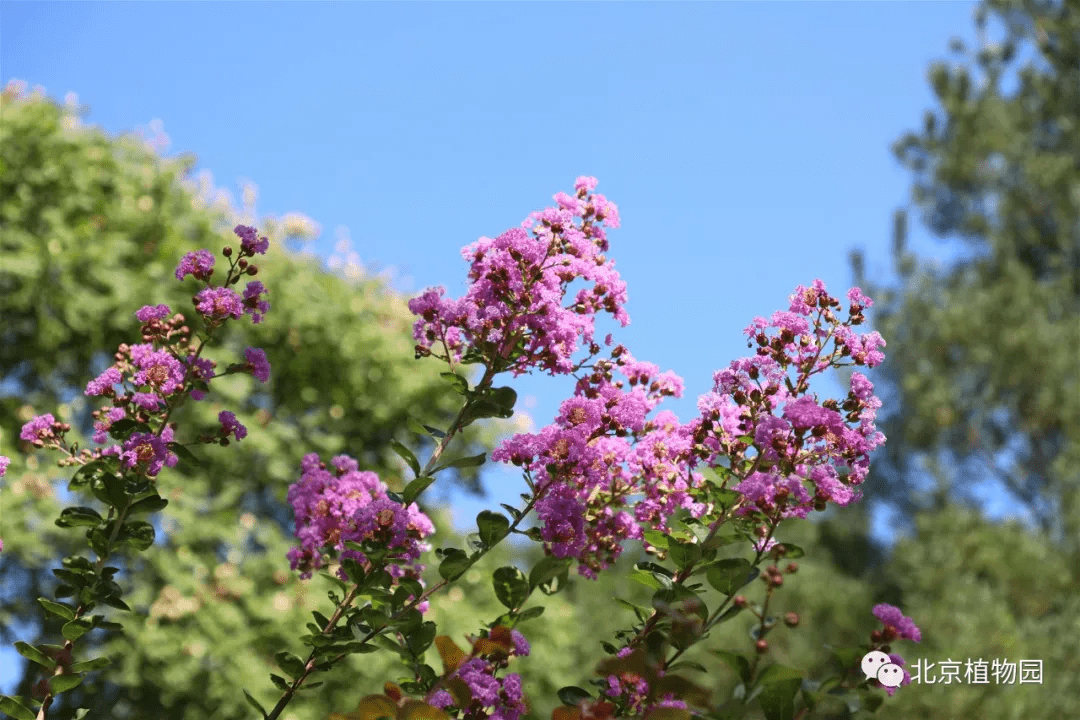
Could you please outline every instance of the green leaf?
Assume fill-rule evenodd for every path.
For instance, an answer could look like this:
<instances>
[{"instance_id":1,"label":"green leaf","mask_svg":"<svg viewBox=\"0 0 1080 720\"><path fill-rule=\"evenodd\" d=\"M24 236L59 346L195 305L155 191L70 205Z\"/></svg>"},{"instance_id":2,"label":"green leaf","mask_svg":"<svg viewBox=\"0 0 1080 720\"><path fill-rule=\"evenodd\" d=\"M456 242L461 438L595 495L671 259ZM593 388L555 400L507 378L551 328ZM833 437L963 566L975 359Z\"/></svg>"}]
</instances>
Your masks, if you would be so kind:
<instances>
[{"instance_id":1,"label":"green leaf","mask_svg":"<svg viewBox=\"0 0 1080 720\"><path fill-rule=\"evenodd\" d=\"M79 673L99 670L109 666L112 662L106 657L101 657L90 660L71 664L70 671Z\"/></svg>"},{"instance_id":2,"label":"green leaf","mask_svg":"<svg viewBox=\"0 0 1080 720\"><path fill-rule=\"evenodd\" d=\"M683 570L697 562L701 559L702 549L700 545L680 542L671 542L668 548L670 558L679 570Z\"/></svg>"},{"instance_id":3,"label":"green leaf","mask_svg":"<svg viewBox=\"0 0 1080 720\"><path fill-rule=\"evenodd\" d=\"M402 492L403 503L407 506L412 504L420 494L434 482L435 478L431 476L418 476L407 484Z\"/></svg>"},{"instance_id":4,"label":"green leaf","mask_svg":"<svg viewBox=\"0 0 1080 720\"><path fill-rule=\"evenodd\" d=\"M282 677L275 674L270 674L270 678L273 684L281 690L284 691L288 691L290 687L289 683Z\"/></svg>"},{"instance_id":5,"label":"green leaf","mask_svg":"<svg viewBox=\"0 0 1080 720\"><path fill-rule=\"evenodd\" d=\"M432 470L433 474L448 468L460 468L477 467L483 465L486 461L486 453L480 453L478 455L458 458L439 465L436 469Z\"/></svg>"},{"instance_id":6,"label":"green leaf","mask_svg":"<svg viewBox=\"0 0 1080 720\"><path fill-rule=\"evenodd\" d=\"M129 517L137 513L149 513L158 512L163 509L168 505L168 501L158 495L155 495L142 499L132 504L128 509L128 515Z\"/></svg>"},{"instance_id":7,"label":"green leaf","mask_svg":"<svg viewBox=\"0 0 1080 720\"><path fill-rule=\"evenodd\" d=\"M640 569L636 568L631 570L628 576L629 578L647 586L653 589L662 589L666 587L670 587L670 579L665 578L667 586L652 574Z\"/></svg>"},{"instance_id":8,"label":"green leaf","mask_svg":"<svg viewBox=\"0 0 1080 720\"><path fill-rule=\"evenodd\" d=\"M519 624L528 620L533 619L542 615L545 609L544 606L535 606L524 610L517 615L515 625Z\"/></svg>"},{"instance_id":9,"label":"green leaf","mask_svg":"<svg viewBox=\"0 0 1080 720\"><path fill-rule=\"evenodd\" d=\"M493 572L492 577L495 594L501 603L510 610L514 610L520 607L530 594L530 587L529 582L522 571L512 565L499 568Z\"/></svg>"},{"instance_id":10,"label":"green leaf","mask_svg":"<svg viewBox=\"0 0 1080 720\"><path fill-rule=\"evenodd\" d=\"M63 625L61 632L64 638L68 640L75 641L87 632L92 629L93 625L90 621L84 618L77 618Z\"/></svg>"},{"instance_id":11,"label":"green leaf","mask_svg":"<svg viewBox=\"0 0 1080 720\"><path fill-rule=\"evenodd\" d=\"M557 695L563 704L570 707L575 707L583 700L591 699L592 695L585 689L575 686L566 686L557 691Z\"/></svg>"},{"instance_id":12,"label":"green leaf","mask_svg":"<svg viewBox=\"0 0 1080 720\"><path fill-rule=\"evenodd\" d=\"M280 668L287 674L294 679L303 674L305 666L304 662L300 658L293 654L286 651L281 651L275 654L275 660Z\"/></svg>"},{"instance_id":13,"label":"green leaf","mask_svg":"<svg viewBox=\"0 0 1080 720\"><path fill-rule=\"evenodd\" d=\"M36 648L22 641L18 641L14 643L16 649L22 656L35 663L43 666L51 670L56 669L56 662Z\"/></svg>"},{"instance_id":14,"label":"green leaf","mask_svg":"<svg viewBox=\"0 0 1080 720\"><path fill-rule=\"evenodd\" d=\"M59 517L55 522L56 526L63 527L87 526L96 527L105 521L98 512L92 508L86 507L70 507L64 509Z\"/></svg>"},{"instance_id":15,"label":"green leaf","mask_svg":"<svg viewBox=\"0 0 1080 720\"><path fill-rule=\"evenodd\" d=\"M669 544L669 539L667 535L660 531L656 530L648 530L644 532L644 539L653 546L660 549L666 549Z\"/></svg>"},{"instance_id":16,"label":"green leaf","mask_svg":"<svg viewBox=\"0 0 1080 720\"><path fill-rule=\"evenodd\" d=\"M246 689L242 689L243 694L251 706L260 712L264 719L269 716L263 707Z\"/></svg>"},{"instance_id":17,"label":"green leaf","mask_svg":"<svg viewBox=\"0 0 1080 720\"><path fill-rule=\"evenodd\" d=\"M67 621L74 619L75 615L74 610L65 604L55 602L42 597L37 598L37 600L47 612L58 616Z\"/></svg>"},{"instance_id":18,"label":"green leaf","mask_svg":"<svg viewBox=\"0 0 1080 720\"><path fill-rule=\"evenodd\" d=\"M512 416L512 412L517 400L517 393L513 388L507 387L492 388L488 393L488 397L493 403L502 408L504 412L509 413L506 417Z\"/></svg>"},{"instance_id":19,"label":"green leaf","mask_svg":"<svg viewBox=\"0 0 1080 720\"><path fill-rule=\"evenodd\" d=\"M455 391L464 396L468 394L469 390L467 379L457 373L449 372L443 372L439 374L448 381Z\"/></svg>"},{"instance_id":20,"label":"green leaf","mask_svg":"<svg viewBox=\"0 0 1080 720\"><path fill-rule=\"evenodd\" d=\"M660 576L665 577L670 580L674 577L674 573L670 570L658 564L648 561L635 563L635 568L647 571L651 573L655 576Z\"/></svg>"},{"instance_id":21,"label":"green leaf","mask_svg":"<svg viewBox=\"0 0 1080 720\"><path fill-rule=\"evenodd\" d=\"M117 543L121 545L126 545L140 551L145 550L154 544L155 536L155 532L153 527L150 523L143 521L134 521L123 524L117 536Z\"/></svg>"},{"instance_id":22,"label":"green leaf","mask_svg":"<svg viewBox=\"0 0 1080 720\"><path fill-rule=\"evenodd\" d=\"M540 585L548 583L562 574L567 571L572 561L570 558L556 558L551 556L547 556L539 561L530 571L529 578L530 590L536 590Z\"/></svg>"},{"instance_id":23,"label":"green leaf","mask_svg":"<svg viewBox=\"0 0 1080 720\"><path fill-rule=\"evenodd\" d=\"M421 423L410 415L406 415L406 424L411 431L419 435L425 435L440 439L444 438L447 434L443 431L438 429Z\"/></svg>"},{"instance_id":24,"label":"green leaf","mask_svg":"<svg viewBox=\"0 0 1080 720\"><path fill-rule=\"evenodd\" d=\"M751 668L749 660L743 655L727 651L719 651L713 651L718 657L730 666L744 683L749 682L751 675Z\"/></svg>"},{"instance_id":25,"label":"green leaf","mask_svg":"<svg viewBox=\"0 0 1080 720\"><path fill-rule=\"evenodd\" d=\"M778 543L771 551L775 551L779 548L784 548L785 552L782 556L785 560L794 560L805 556L805 551L799 546L789 543Z\"/></svg>"},{"instance_id":26,"label":"green leaf","mask_svg":"<svg viewBox=\"0 0 1080 720\"><path fill-rule=\"evenodd\" d=\"M11 717L14 720L35 720L35 714L20 703L16 699L9 696L4 695L0 697L0 710Z\"/></svg>"},{"instance_id":27,"label":"green leaf","mask_svg":"<svg viewBox=\"0 0 1080 720\"><path fill-rule=\"evenodd\" d=\"M502 514L487 510L479 512L477 519L477 523L481 540L485 546L490 547L494 545L504 538L509 533L510 521Z\"/></svg>"},{"instance_id":28,"label":"green leaf","mask_svg":"<svg viewBox=\"0 0 1080 720\"><path fill-rule=\"evenodd\" d=\"M416 657L420 657L432 644L436 635L437 629L436 623L430 621L426 621L407 634L406 641L409 651Z\"/></svg>"},{"instance_id":29,"label":"green leaf","mask_svg":"<svg viewBox=\"0 0 1080 720\"><path fill-rule=\"evenodd\" d=\"M453 580L461 576L471 565L472 561L464 551L457 549L452 549L445 551L443 560L440 564L439 569L440 576L444 579L449 580Z\"/></svg>"},{"instance_id":30,"label":"green leaf","mask_svg":"<svg viewBox=\"0 0 1080 720\"><path fill-rule=\"evenodd\" d=\"M210 468L210 462L200 458L193 453L186 447L177 442L168 442L167 446L169 450L176 454L180 463L182 468L186 466L193 466L202 469Z\"/></svg>"},{"instance_id":31,"label":"green leaf","mask_svg":"<svg viewBox=\"0 0 1080 720\"><path fill-rule=\"evenodd\" d=\"M726 558L715 562L706 569L706 578L711 586L725 595L731 595L755 578L758 571L745 558Z\"/></svg>"},{"instance_id":32,"label":"green leaf","mask_svg":"<svg viewBox=\"0 0 1080 720\"><path fill-rule=\"evenodd\" d=\"M758 683L760 690L757 700L761 705L767 720L792 720L795 711L794 698L802 683L802 674L797 670L780 665L773 665L768 667L761 673Z\"/></svg>"},{"instance_id":33,"label":"green leaf","mask_svg":"<svg viewBox=\"0 0 1080 720\"><path fill-rule=\"evenodd\" d=\"M414 476L418 478L421 473L421 467L414 453L408 448L397 440L391 439L390 443L392 448L408 465L412 469Z\"/></svg>"},{"instance_id":34,"label":"green leaf","mask_svg":"<svg viewBox=\"0 0 1080 720\"><path fill-rule=\"evenodd\" d=\"M72 689L80 685L83 679L83 675L64 674L66 675L55 675L50 678L49 683L50 688L54 694L59 694Z\"/></svg>"}]
</instances>

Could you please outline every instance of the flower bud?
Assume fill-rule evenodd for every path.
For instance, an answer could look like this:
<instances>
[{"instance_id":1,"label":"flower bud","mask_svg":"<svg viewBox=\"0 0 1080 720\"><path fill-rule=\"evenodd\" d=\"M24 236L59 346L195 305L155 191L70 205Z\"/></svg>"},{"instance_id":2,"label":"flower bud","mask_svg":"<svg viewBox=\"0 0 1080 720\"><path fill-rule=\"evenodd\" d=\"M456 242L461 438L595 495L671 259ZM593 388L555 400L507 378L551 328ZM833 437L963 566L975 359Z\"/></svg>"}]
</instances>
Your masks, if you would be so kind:
<instances>
[{"instance_id":1,"label":"flower bud","mask_svg":"<svg viewBox=\"0 0 1080 720\"><path fill-rule=\"evenodd\" d=\"M797 563L793 562L789 562L785 569L788 574L794 574L798 569Z\"/></svg>"},{"instance_id":2,"label":"flower bud","mask_svg":"<svg viewBox=\"0 0 1080 720\"><path fill-rule=\"evenodd\" d=\"M756 641L755 646L756 652L760 654L764 654L768 652L769 646L766 640L763 639Z\"/></svg>"},{"instance_id":3,"label":"flower bud","mask_svg":"<svg viewBox=\"0 0 1080 720\"><path fill-rule=\"evenodd\" d=\"M784 617L784 621L787 626L792 628L796 627L799 623L800 618L797 613L793 612L788 612Z\"/></svg>"},{"instance_id":4,"label":"flower bud","mask_svg":"<svg viewBox=\"0 0 1080 720\"><path fill-rule=\"evenodd\" d=\"M735 607L742 608L746 607L748 603L747 597L740 595L736 595L733 599L733 603Z\"/></svg>"}]
</instances>

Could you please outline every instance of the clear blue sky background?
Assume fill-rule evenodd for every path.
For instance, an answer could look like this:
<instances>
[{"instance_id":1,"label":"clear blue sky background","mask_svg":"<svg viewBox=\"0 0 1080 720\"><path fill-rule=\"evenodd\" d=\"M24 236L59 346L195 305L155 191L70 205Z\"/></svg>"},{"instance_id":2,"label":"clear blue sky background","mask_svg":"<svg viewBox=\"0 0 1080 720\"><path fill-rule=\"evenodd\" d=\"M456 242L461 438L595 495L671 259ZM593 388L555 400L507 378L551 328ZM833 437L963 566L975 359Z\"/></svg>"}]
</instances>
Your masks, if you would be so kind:
<instances>
[{"instance_id":1,"label":"clear blue sky background","mask_svg":"<svg viewBox=\"0 0 1080 720\"><path fill-rule=\"evenodd\" d=\"M631 325L616 335L637 356L683 375L687 396L669 406L687 421L716 369L749 352L740 331L755 317L783 307L794 286L820 278L838 295L851 285L849 250L867 250L870 278L888 279L891 212L908 199L911 177L893 160L888 146L935 105L925 78L928 62L945 57L949 37L972 35L972 2L738 3L24 3L0 3L0 82L19 78L59 99L72 90L90 110L83 120L119 134L160 119L172 143L166 153L195 152L218 186L238 192L241 178L259 185L258 213L304 212L324 228L313 249L328 258L338 229L346 227L362 263L394 270L394 285L408 293L443 283L455 297L465 290L461 246L516 225L583 174L600 178L598 190L619 205L624 227L611 233L611 254L629 287ZM538 426L549 423L571 386L541 377L515 382ZM489 473L490 501L455 503L460 526L495 501L513 502L522 484L513 472ZM946 251L915 227L911 246L924 253L947 258Z\"/></svg>"}]
</instances>

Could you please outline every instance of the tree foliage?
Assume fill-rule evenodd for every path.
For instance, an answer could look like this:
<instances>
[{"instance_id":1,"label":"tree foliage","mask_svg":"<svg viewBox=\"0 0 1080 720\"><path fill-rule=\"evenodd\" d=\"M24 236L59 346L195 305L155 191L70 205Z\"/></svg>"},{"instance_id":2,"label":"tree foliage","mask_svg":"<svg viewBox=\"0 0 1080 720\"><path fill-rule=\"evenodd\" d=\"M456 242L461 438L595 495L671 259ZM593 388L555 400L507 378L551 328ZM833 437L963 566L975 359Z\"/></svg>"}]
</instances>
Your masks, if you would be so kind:
<instances>
[{"instance_id":1,"label":"tree foliage","mask_svg":"<svg viewBox=\"0 0 1080 720\"><path fill-rule=\"evenodd\" d=\"M88 701L96 717L244 717L247 711L236 687L260 688L267 680L267 663L303 631L306 612L326 592L297 581L284 558L293 532L284 498L305 453L351 454L399 489L411 476L389 446L393 438L422 453L422 445L406 426L407 413L430 425L447 425L456 407L435 365L414 360L407 300L373 277L350 280L324 270L313 256L286 250L311 237L310 225L294 217L261 219L258 227L272 239L271 251L260 259L260 277L272 278L271 311L262 324L237 323L225 346L208 349L207 356L230 362L247 346L264 347L274 372L267 386L240 375L219 378L205 402L187 404L174 418L195 435L215 430L217 412L230 408L253 432L238 445L201 447L210 470L171 470L161 480L161 492L171 503L158 543L120 576L139 576L136 611L147 623L125 623L124 637L102 641L104 651L122 656L122 672L105 684L90 683L69 694L73 702ZM165 159L135 136L112 137L79 123L77 112L45 98L6 90L0 126L0 452L14 459L4 484L1 634L5 644L25 638L25 626L48 643L58 628L38 625L37 596L51 596L51 567L78 544L74 531L54 527L70 471L55 471L52 457L16 452L19 427L35 413L51 412L75 428L74 438L86 446L93 407L82 394L85 384L109 364L108 355L121 343L139 342L135 309L161 302L182 313L191 307L191 296L172 275L182 254L205 246L216 252L239 216L196 190L191 173L194 157ZM488 448L504 427L468 428L460 452L472 455ZM453 479L474 493L482 490L476 468L462 468ZM26 695L34 678L26 671L16 691Z\"/></svg>"},{"instance_id":2,"label":"tree foliage","mask_svg":"<svg viewBox=\"0 0 1080 720\"><path fill-rule=\"evenodd\" d=\"M906 212L898 213L894 257L903 285L897 292L873 288L870 295L884 299L875 310L875 324L890 343L887 360L881 369L891 392L884 402L897 410L883 426L890 442L875 468L889 489L888 498L909 513L913 508L944 504L951 495L970 501L983 479L999 483L1054 541L1080 553L1080 321L1080 85L1080 15L1076 3L1038 0L992 0L980 6L975 17L981 45L970 51L954 40L957 63L933 63L928 76L940 106L926 113L923 130L905 134L895 146L897 157L914 175L913 204L935 236L961 241L958 260L944 269L917 260L905 247ZM930 490L917 481L927 471L938 480ZM861 257L856 257L856 273L861 274Z\"/></svg>"}]
</instances>

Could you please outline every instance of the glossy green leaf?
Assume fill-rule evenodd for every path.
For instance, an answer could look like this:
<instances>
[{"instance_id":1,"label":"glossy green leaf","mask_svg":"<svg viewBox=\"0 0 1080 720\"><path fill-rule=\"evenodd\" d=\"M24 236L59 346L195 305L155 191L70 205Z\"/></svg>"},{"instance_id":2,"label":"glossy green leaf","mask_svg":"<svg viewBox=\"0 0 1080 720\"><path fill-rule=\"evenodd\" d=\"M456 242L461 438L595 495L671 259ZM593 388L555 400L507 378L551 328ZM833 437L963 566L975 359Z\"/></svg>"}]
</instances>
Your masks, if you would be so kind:
<instances>
[{"instance_id":1,"label":"glossy green leaf","mask_svg":"<svg viewBox=\"0 0 1080 720\"><path fill-rule=\"evenodd\" d=\"M242 691L249 704L258 711L259 711L264 719L269 716L263 707L246 689L242 689Z\"/></svg>"},{"instance_id":2,"label":"glossy green leaf","mask_svg":"<svg viewBox=\"0 0 1080 720\"><path fill-rule=\"evenodd\" d=\"M529 574L529 582L531 590L535 590L543 584L547 583L556 578L567 570L572 562L570 558L556 558L552 556L546 556L537 563L532 569Z\"/></svg>"},{"instance_id":3,"label":"glossy green leaf","mask_svg":"<svg viewBox=\"0 0 1080 720\"><path fill-rule=\"evenodd\" d=\"M522 571L512 566L505 566L494 571L492 577L494 590L497 598L507 608L513 610L519 608L530 595L530 584Z\"/></svg>"},{"instance_id":4,"label":"glossy green leaf","mask_svg":"<svg viewBox=\"0 0 1080 720\"><path fill-rule=\"evenodd\" d=\"M755 578L757 570L745 558L726 558L715 562L706 569L706 578L711 586L725 595L731 595Z\"/></svg>"},{"instance_id":5,"label":"glossy green leaf","mask_svg":"<svg viewBox=\"0 0 1080 720\"><path fill-rule=\"evenodd\" d=\"M84 618L76 618L62 626L61 633L65 639L75 641L87 632L92 629L92 625L90 621Z\"/></svg>"},{"instance_id":6,"label":"glossy green leaf","mask_svg":"<svg viewBox=\"0 0 1080 720\"><path fill-rule=\"evenodd\" d=\"M453 580L460 576L471 566L472 562L468 555L464 551L458 550L447 551L447 553L439 566L439 573L442 578L448 580Z\"/></svg>"},{"instance_id":7,"label":"glossy green leaf","mask_svg":"<svg viewBox=\"0 0 1080 720\"><path fill-rule=\"evenodd\" d=\"M37 648L22 641L16 641L14 645L19 654L31 661L52 670L56 667L56 662L43 653Z\"/></svg>"},{"instance_id":8,"label":"glossy green leaf","mask_svg":"<svg viewBox=\"0 0 1080 720\"><path fill-rule=\"evenodd\" d=\"M510 522L503 514L487 510L479 512L477 518L477 522L480 538L482 542L485 546L490 547L502 540L509 532Z\"/></svg>"},{"instance_id":9,"label":"glossy green leaf","mask_svg":"<svg viewBox=\"0 0 1080 720\"><path fill-rule=\"evenodd\" d=\"M277 664L286 674L295 679L303 674L305 665L303 661L295 655L286 651L281 651L273 655Z\"/></svg>"},{"instance_id":10,"label":"glossy green leaf","mask_svg":"<svg viewBox=\"0 0 1080 720\"><path fill-rule=\"evenodd\" d=\"M15 699L9 696L4 695L0 697L0 710L11 717L14 720L35 720L36 716L32 711L27 708Z\"/></svg>"},{"instance_id":11,"label":"glossy green leaf","mask_svg":"<svg viewBox=\"0 0 1080 720\"><path fill-rule=\"evenodd\" d=\"M49 684L50 688L54 694L59 694L68 691L77 687L83 682L83 675L67 674L64 675L54 675L49 680Z\"/></svg>"},{"instance_id":12,"label":"glossy green leaf","mask_svg":"<svg viewBox=\"0 0 1080 720\"><path fill-rule=\"evenodd\" d=\"M37 598L37 600L47 612L60 617L66 621L74 620L75 614L74 609L64 604L52 601L42 597Z\"/></svg>"},{"instance_id":13,"label":"glossy green leaf","mask_svg":"<svg viewBox=\"0 0 1080 720\"><path fill-rule=\"evenodd\" d=\"M435 481L435 478L431 476L418 476L408 483L402 491L403 504L410 505L415 501L417 497Z\"/></svg>"},{"instance_id":14,"label":"glossy green leaf","mask_svg":"<svg viewBox=\"0 0 1080 720\"><path fill-rule=\"evenodd\" d=\"M391 438L390 443L391 447L407 464L414 474L414 477L419 477L421 473L421 467L414 453L403 444Z\"/></svg>"},{"instance_id":15,"label":"glossy green leaf","mask_svg":"<svg viewBox=\"0 0 1080 720\"><path fill-rule=\"evenodd\" d=\"M575 686L567 686L557 690L557 695L564 706L576 707L581 701L591 699L593 695L583 688Z\"/></svg>"},{"instance_id":16,"label":"glossy green leaf","mask_svg":"<svg viewBox=\"0 0 1080 720\"><path fill-rule=\"evenodd\" d=\"M93 526L99 525L105 521L100 514L92 508L86 507L70 507L64 509L55 524L60 527Z\"/></svg>"}]
</instances>

